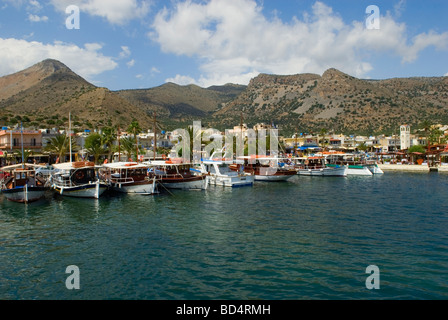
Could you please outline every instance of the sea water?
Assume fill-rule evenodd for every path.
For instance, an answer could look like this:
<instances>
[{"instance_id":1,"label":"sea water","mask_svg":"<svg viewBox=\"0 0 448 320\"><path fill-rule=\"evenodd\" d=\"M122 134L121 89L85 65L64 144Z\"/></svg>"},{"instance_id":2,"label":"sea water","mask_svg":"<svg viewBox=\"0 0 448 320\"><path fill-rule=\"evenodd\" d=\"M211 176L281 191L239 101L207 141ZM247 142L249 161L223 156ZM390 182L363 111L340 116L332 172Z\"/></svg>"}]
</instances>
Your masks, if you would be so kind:
<instances>
[{"instance_id":1,"label":"sea water","mask_svg":"<svg viewBox=\"0 0 448 320\"><path fill-rule=\"evenodd\" d=\"M13 203L0 197L0 299L64 299L189 300L229 300L400 299L448 299L448 175L436 174L387 173L371 177L295 177L288 182L257 183L252 187L236 188L209 187L206 191L175 191L154 196L124 195L107 194L98 200L78 199L49 195L46 199L29 205ZM365 271L370 266L376 266L380 272L376 278L380 289L367 289L370 274ZM79 271L75 280L69 278L75 275L66 272L68 266L76 266ZM78 281L79 289L69 290L68 280Z\"/></svg>"}]
</instances>

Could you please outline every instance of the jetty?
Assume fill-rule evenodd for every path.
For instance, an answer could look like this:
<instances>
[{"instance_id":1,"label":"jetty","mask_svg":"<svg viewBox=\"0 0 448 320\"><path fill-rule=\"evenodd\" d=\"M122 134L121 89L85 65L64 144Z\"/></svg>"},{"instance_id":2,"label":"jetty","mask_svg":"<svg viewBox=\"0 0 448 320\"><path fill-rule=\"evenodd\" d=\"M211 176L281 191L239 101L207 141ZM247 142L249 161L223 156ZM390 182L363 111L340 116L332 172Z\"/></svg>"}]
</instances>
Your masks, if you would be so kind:
<instances>
[{"instance_id":1,"label":"jetty","mask_svg":"<svg viewBox=\"0 0 448 320\"><path fill-rule=\"evenodd\" d=\"M431 172L448 173L448 166L444 166L430 167L427 165L413 165L401 164L403 165L397 164L378 164L378 167L384 171L408 172L421 172L426 173Z\"/></svg>"}]
</instances>

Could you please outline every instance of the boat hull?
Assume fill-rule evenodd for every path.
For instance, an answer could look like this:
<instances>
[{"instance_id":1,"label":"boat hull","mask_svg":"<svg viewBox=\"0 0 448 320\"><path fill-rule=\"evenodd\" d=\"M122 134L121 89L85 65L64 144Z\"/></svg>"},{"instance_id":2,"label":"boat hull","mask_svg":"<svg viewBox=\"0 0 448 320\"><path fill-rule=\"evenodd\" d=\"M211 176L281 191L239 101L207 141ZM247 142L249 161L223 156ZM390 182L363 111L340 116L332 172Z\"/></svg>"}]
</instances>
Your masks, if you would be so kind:
<instances>
[{"instance_id":1,"label":"boat hull","mask_svg":"<svg viewBox=\"0 0 448 320\"><path fill-rule=\"evenodd\" d=\"M47 191L47 188L41 187L28 187L27 189L23 188L7 189L2 190L2 192L5 196L7 200L20 203L30 203L35 202L41 199L45 196L45 192Z\"/></svg>"},{"instance_id":2,"label":"boat hull","mask_svg":"<svg viewBox=\"0 0 448 320\"><path fill-rule=\"evenodd\" d=\"M134 194L149 195L155 194L159 193L157 192L155 183L151 182L147 181L149 182L128 184L112 183L111 185L111 189L117 192L130 194Z\"/></svg>"},{"instance_id":3,"label":"boat hull","mask_svg":"<svg viewBox=\"0 0 448 320\"><path fill-rule=\"evenodd\" d=\"M108 188L107 184L97 183L89 184L78 186L69 187L59 186L54 186L54 190L59 194L63 196L79 198L91 198L98 199Z\"/></svg>"},{"instance_id":4,"label":"boat hull","mask_svg":"<svg viewBox=\"0 0 448 320\"><path fill-rule=\"evenodd\" d=\"M207 176L207 183L210 185L228 187L236 187L253 186L255 180L255 176L251 175L243 176L229 176L209 175L211 176Z\"/></svg>"},{"instance_id":5,"label":"boat hull","mask_svg":"<svg viewBox=\"0 0 448 320\"><path fill-rule=\"evenodd\" d=\"M298 169L297 171L299 175L308 176L316 176L337 177L346 177L347 175L347 168L345 167L338 168L334 167L336 168L330 168L310 169Z\"/></svg>"},{"instance_id":6,"label":"boat hull","mask_svg":"<svg viewBox=\"0 0 448 320\"><path fill-rule=\"evenodd\" d=\"M375 164L376 165L371 165L367 166L370 171L375 175L380 174L384 174L384 171L380 168L379 167L379 166Z\"/></svg>"},{"instance_id":7,"label":"boat hull","mask_svg":"<svg viewBox=\"0 0 448 320\"><path fill-rule=\"evenodd\" d=\"M255 181L270 182L277 182L286 181L290 179L295 176L295 174L293 175L277 174L279 175L255 175Z\"/></svg>"},{"instance_id":8,"label":"boat hull","mask_svg":"<svg viewBox=\"0 0 448 320\"><path fill-rule=\"evenodd\" d=\"M196 176L196 177L181 179L167 179L163 178L159 181L165 188L170 189L193 190L202 190L206 188L206 177L204 176Z\"/></svg>"}]
</instances>

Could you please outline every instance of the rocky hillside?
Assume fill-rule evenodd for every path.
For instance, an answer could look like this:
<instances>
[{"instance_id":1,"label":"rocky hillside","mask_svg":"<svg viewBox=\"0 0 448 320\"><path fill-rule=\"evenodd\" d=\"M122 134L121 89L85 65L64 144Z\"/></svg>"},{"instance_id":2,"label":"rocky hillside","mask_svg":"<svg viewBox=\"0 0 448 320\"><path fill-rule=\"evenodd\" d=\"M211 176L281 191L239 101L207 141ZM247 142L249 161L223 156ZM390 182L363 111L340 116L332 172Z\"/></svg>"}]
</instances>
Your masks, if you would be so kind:
<instances>
[{"instance_id":1,"label":"rocky hillside","mask_svg":"<svg viewBox=\"0 0 448 320\"><path fill-rule=\"evenodd\" d=\"M287 132L319 131L323 128L337 132L370 134L396 132L401 124L408 123L415 126L425 119L429 119L438 122L448 122L448 77L432 78L416 78L381 80L379 81L358 79L334 69L329 69L322 76L311 74L305 74L289 76L282 76L261 74L251 81L246 91L231 103L218 111L214 117L214 121L230 125L238 121L242 110L245 117L245 122L252 123L272 121L280 125Z\"/></svg>"},{"instance_id":2,"label":"rocky hillside","mask_svg":"<svg viewBox=\"0 0 448 320\"><path fill-rule=\"evenodd\" d=\"M23 71L0 78L0 123L4 125L13 124L22 121L27 127L66 127L68 123L68 116L71 111L74 127L84 129L113 124L119 124L123 126L129 125L135 117L143 125L150 125L150 119L143 110L139 109L106 88L100 88L91 84L76 74L59 61L49 59L41 62Z\"/></svg>"},{"instance_id":3,"label":"rocky hillside","mask_svg":"<svg viewBox=\"0 0 448 320\"><path fill-rule=\"evenodd\" d=\"M209 116L217 110L227 103L232 101L242 92L247 88L244 86L230 84L222 86L216 86L208 88L204 88L194 85L182 86L172 83L167 83L163 85L155 88L136 90L128 90L118 91L119 96L141 109L151 113L156 112L161 119L169 119L173 122L189 122Z\"/></svg>"},{"instance_id":4,"label":"rocky hillside","mask_svg":"<svg viewBox=\"0 0 448 320\"><path fill-rule=\"evenodd\" d=\"M122 127L128 126L133 119L137 119L143 128L152 128L152 115L154 111L165 130L170 130L185 126L195 120L202 120L204 125L219 129L230 128L240 123L241 114L248 125L274 122L280 126L284 135L300 132L317 132L324 128L330 131L354 134L398 133L399 126L405 122L415 127L424 120L448 124L448 77L391 79L385 80L364 80L355 78L334 69L327 70L323 75L305 74L283 76L262 74L251 80L249 86L231 85L202 88L193 85L181 86L171 83L154 88L138 90L126 90L115 92L94 86L73 72L62 63L54 60L46 60L23 71L0 78L0 125L10 125L22 121L26 127L63 127L67 125L68 113L72 113L73 125L83 129L118 124Z\"/></svg>"}]
</instances>

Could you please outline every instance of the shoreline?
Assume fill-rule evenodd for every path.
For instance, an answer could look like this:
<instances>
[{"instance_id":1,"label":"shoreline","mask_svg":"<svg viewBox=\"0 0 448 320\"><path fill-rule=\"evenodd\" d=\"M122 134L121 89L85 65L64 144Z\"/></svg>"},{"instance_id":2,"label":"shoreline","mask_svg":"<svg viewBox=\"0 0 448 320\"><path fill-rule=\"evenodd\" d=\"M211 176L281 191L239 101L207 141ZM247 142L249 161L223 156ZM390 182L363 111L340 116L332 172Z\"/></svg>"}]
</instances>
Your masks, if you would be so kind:
<instances>
[{"instance_id":1,"label":"shoreline","mask_svg":"<svg viewBox=\"0 0 448 320\"><path fill-rule=\"evenodd\" d=\"M384 171L390 171L411 172L425 172L429 173L430 172L430 168L426 165L400 165L392 164L394 165L386 164L378 164L378 167ZM437 170L440 173L448 173L448 166L441 166L443 167L438 167Z\"/></svg>"}]
</instances>

